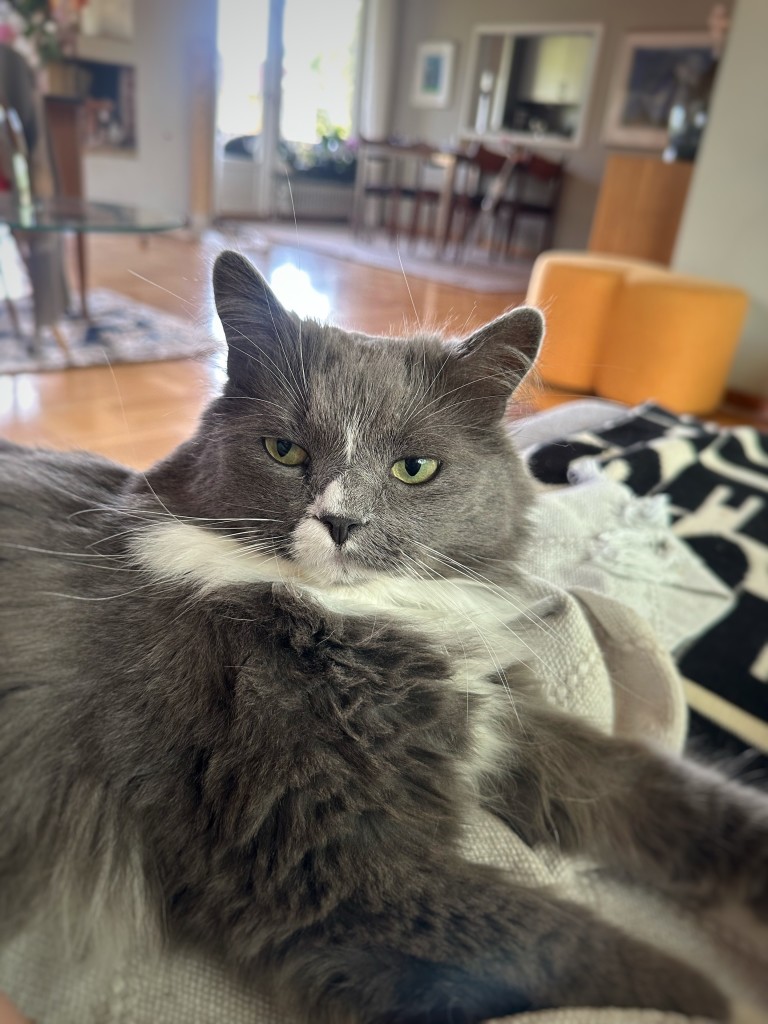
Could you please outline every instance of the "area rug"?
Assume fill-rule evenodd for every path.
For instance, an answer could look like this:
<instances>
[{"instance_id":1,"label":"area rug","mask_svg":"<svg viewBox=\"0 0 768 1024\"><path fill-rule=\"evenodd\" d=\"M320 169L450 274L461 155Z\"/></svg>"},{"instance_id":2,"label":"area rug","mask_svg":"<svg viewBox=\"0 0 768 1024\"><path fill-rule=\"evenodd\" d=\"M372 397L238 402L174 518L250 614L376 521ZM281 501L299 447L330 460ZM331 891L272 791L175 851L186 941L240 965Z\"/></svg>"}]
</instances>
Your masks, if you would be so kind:
<instances>
[{"instance_id":1,"label":"area rug","mask_svg":"<svg viewBox=\"0 0 768 1024\"><path fill-rule=\"evenodd\" d=\"M69 357L63 353L49 330L44 330L39 351L30 353L29 344L33 331L31 299L28 295L15 301L23 336L19 338L14 330L5 304L0 304L0 374L28 372L131 362L144 362L196 357L216 351L220 344L206 331L192 323L110 291L98 289L89 293L90 322L77 318L63 318L58 325L69 349Z\"/></svg>"},{"instance_id":2,"label":"area rug","mask_svg":"<svg viewBox=\"0 0 768 1024\"><path fill-rule=\"evenodd\" d=\"M395 241L383 232L372 232L370 236L355 237L349 228L332 225L273 223L246 224L227 221L218 225L218 229L226 239L247 254L249 249L262 251L267 247L282 245L356 263L375 267L410 277L421 278L476 292L522 294L526 292L532 266L530 259L490 261L487 251L472 246L456 261L449 249L443 259L435 259L433 243L421 240L414 245L404 236Z\"/></svg>"}]
</instances>

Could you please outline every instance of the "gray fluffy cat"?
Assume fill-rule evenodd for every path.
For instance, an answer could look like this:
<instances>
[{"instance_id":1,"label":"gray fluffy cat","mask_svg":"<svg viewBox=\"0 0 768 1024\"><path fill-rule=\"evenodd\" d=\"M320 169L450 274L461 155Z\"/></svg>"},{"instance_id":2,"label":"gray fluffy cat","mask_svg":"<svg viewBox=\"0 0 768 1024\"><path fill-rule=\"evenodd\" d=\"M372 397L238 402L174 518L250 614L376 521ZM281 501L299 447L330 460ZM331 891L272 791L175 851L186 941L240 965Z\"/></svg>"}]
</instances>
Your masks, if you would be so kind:
<instances>
[{"instance_id":1,"label":"gray fluffy cat","mask_svg":"<svg viewBox=\"0 0 768 1024\"><path fill-rule=\"evenodd\" d=\"M215 296L229 344L227 385L203 415L197 434L144 476L94 456L0 447L0 929L11 932L32 915L59 916L74 951L86 943L167 941L203 947L238 973L271 990L281 1007L311 1022L473 1022L526 1009L570 1005L648 1007L726 1017L726 1003L709 980L577 907L461 858L457 842L469 805L480 800L530 843L555 843L680 899L703 905L735 900L768 923L768 801L706 770L599 731L548 706L515 629L516 561L525 542L533 489L502 427L505 404L536 355L543 324L535 310L516 309L454 345L424 335L403 342L369 337L299 320L283 308L250 263L224 252L214 270Z\"/></svg>"}]
</instances>

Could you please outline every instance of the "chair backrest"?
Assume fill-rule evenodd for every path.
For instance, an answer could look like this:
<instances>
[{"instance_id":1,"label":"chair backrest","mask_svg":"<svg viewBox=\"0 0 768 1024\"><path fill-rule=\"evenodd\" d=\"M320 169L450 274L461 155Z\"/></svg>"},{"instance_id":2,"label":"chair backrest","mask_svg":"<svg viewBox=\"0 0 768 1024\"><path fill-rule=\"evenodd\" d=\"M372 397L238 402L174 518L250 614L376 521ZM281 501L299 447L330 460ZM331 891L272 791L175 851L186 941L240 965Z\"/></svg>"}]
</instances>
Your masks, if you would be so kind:
<instances>
[{"instance_id":1,"label":"chair backrest","mask_svg":"<svg viewBox=\"0 0 768 1024\"><path fill-rule=\"evenodd\" d=\"M469 146L462 156L455 186L455 193L469 197L481 195L492 189L496 189L500 174L505 177L510 159L510 155L487 147L481 143Z\"/></svg>"},{"instance_id":2,"label":"chair backrest","mask_svg":"<svg viewBox=\"0 0 768 1024\"><path fill-rule=\"evenodd\" d=\"M510 158L510 154L491 149L480 143L477 147L469 151L468 155L472 163L480 173L480 176L495 175L501 172Z\"/></svg>"},{"instance_id":3,"label":"chair backrest","mask_svg":"<svg viewBox=\"0 0 768 1024\"><path fill-rule=\"evenodd\" d=\"M84 193L82 156L84 133L83 105L81 100L67 97L47 96L44 99L44 115L57 195L66 198L82 199Z\"/></svg>"}]
</instances>

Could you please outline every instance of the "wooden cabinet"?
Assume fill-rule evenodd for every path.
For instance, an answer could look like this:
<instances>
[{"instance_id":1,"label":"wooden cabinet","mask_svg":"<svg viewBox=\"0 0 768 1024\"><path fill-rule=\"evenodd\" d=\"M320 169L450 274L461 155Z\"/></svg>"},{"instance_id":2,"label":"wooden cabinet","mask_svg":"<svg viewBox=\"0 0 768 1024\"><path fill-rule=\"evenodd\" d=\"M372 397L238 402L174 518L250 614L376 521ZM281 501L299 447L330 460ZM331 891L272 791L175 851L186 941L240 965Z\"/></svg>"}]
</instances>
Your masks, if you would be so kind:
<instances>
[{"instance_id":1,"label":"wooden cabinet","mask_svg":"<svg viewBox=\"0 0 768 1024\"><path fill-rule=\"evenodd\" d=\"M665 264L670 264L694 164L687 162L664 163L659 157L620 154L609 156L601 186L588 245L589 251L642 258Z\"/></svg>"}]
</instances>

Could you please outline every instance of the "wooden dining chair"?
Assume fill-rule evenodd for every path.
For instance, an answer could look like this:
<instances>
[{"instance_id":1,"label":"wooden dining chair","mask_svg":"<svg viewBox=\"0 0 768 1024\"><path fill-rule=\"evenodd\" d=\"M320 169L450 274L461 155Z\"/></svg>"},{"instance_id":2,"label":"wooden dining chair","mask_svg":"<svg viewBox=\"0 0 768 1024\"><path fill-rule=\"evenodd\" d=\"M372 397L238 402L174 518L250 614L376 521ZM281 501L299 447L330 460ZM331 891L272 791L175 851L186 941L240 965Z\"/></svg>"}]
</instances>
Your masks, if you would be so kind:
<instances>
[{"instance_id":1,"label":"wooden dining chair","mask_svg":"<svg viewBox=\"0 0 768 1024\"><path fill-rule=\"evenodd\" d=\"M426 171L435 152L434 145L419 141L405 141L394 137L375 139L360 136L359 140L358 163L352 221L354 233L359 235L369 224L368 212L370 199L374 201L378 214L374 226L385 227L390 238L394 240L404 229L412 241L417 236L423 209L428 208L432 218L441 194L439 189L432 187L426 179ZM410 216L407 226L402 223L403 209L406 204L410 205Z\"/></svg>"},{"instance_id":2,"label":"wooden dining chair","mask_svg":"<svg viewBox=\"0 0 768 1024\"><path fill-rule=\"evenodd\" d=\"M84 199L83 148L85 133L83 104L81 99L58 96L45 96L43 100L45 127L47 132L48 146L54 181L55 194L60 198ZM79 291L81 312L84 319L89 319L87 296L87 256L85 233L75 232Z\"/></svg>"},{"instance_id":3,"label":"wooden dining chair","mask_svg":"<svg viewBox=\"0 0 768 1024\"><path fill-rule=\"evenodd\" d=\"M461 180L457 182L451 201L446 239L455 243L455 258L463 254L467 244L479 225L480 214L487 211L487 197L502 195L512 174L517 158L516 151L500 151L478 144L467 153L463 162Z\"/></svg>"},{"instance_id":4,"label":"wooden dining chair","mask_svg":"<svg viewBox=\"0 0 768 1024\"><path fill-rule=\"evenodd\" d=\"M374 208L374 227L382 227L386 220L389 206L389 222L393 219L392 207L398 187L398 179L395 149L388 138L379 139L360 136L359 141L352 223L354 232L357 236L371 226L368 214L370 208Z\"/></svg>"},{"instance_id":5,"label":"wooden dining chair","mask_svg":"<svg viewBox=\"0 0 768 1024\"><path fill-rule=\"evenodd\" d=\"M439 166L437 162L443 153L432 144L424 142L415 142L409 148L414 168L412 181L413 193L411 200L412 207L408 233L412 247L422 237L430 240L434 239L437 226L437 212L443 196L443 189L437 178L445 175L445 168ZM426 224L422 224L426 214Z\"/></svg>"},{"instance_id":6,"label":"wooden dining chair","mask_svg":"<svg viewBox=\"0 0 768 1024\"><path fill-rule=\"evenodd\" d=\"M494 229L492 240L492 254L509 254L521 218L532 218L541 221L542 229L537 253L551 248L564 177L564 165L562 161L554 161L532 152L528 152L518 158L506 189L489 209L493 215ZM499 243L498 247L493 244L496 239Z\"/></svg>"}]
</instances>

